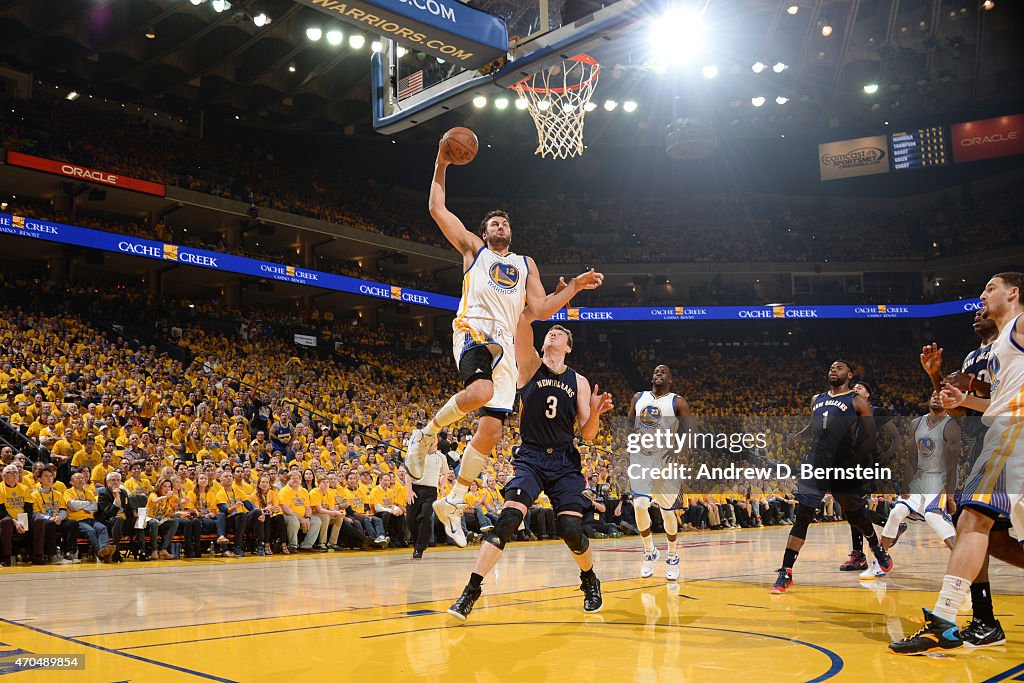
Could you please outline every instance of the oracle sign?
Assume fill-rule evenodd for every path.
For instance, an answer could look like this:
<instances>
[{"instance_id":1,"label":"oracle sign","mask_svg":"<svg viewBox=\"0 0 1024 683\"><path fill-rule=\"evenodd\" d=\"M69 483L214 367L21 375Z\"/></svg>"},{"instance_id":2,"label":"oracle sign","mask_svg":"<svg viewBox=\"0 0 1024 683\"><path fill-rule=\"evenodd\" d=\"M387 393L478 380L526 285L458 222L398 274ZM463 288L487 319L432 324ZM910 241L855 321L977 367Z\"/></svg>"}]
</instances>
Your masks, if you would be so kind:
<instances>
[{"instance_id":1,"label":"oracle sign","mask_svg":"<svg viewBox=\"0 0 1024 683\"><path fill-rule=\"evenodd\" d=\"M951 129L954 162L958 163L1011 155L1024 154L1024 115L1013 115L953 125Z\"/></svg>"},{"instance_id":2,"label":"oracle sign","mask_svg":"<svg viewBox=\"0 0 1024 683\"><path fill-rule=\"evenodd\" d=\"M107 186L130 190L163 197L165 193L165 185L88 168L69 163L42 158L13 151L8 151L7 156L7 164L64 176Z\"/></svg>"}]
</instances>

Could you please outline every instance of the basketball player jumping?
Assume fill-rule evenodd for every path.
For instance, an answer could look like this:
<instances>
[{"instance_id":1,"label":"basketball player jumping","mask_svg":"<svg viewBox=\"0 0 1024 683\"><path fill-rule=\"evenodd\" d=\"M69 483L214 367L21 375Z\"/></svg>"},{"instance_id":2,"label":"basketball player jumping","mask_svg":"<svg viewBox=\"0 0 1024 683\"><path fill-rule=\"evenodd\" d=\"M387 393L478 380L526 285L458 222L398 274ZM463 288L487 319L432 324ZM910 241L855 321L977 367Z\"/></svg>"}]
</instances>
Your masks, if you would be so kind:
<instances>
[{"instance_id":1,"label":"basketball player jumping","mask_svg":"<svg viewBox=\"0 0 1024 683\"><path fill-rule=\"evenodd\" d=\"M911 423L913 446L907 449L913 456L906 471L903 492L892 508L882 532L881 543L886 550L890 549L898 536L901 524L910 514L922 519L939 535L946 547L952 549L955 543L956 531L948 517L956 511L954 497L957 481L957 473L961 452L961 429L942 406L940 395L936 390L930 398L928 414L917 418ZM879 569L877 560L859 576L863 580L874 580L887 575Z\"/></svg>"},{"instance_id":2,"label":"basketball player jumping","mask_svg":"<svg viewBox=\"0 0 1024 683\"><path fill-rule=\"evenodd\" d=\"M864 398L850 388L853 372L851 363L838 359L831 365L828 375L830 390L815 396L811 403L812 423L795 437L811 440L810 451L803 462L816 468L845 468L867 464L876 441L876 431L870 405ZM795 496L798 502L795 522L791 529L781 568L770 592L780 594L786 592L793 583L792 568L805 541L807 530L826 493L831 492L847 518L864 535L882 571L889 572L894 563L881 545L865 512L861 481L832 476L815 479L800 479Z\"/></svg>"},{"instance_id":3,"label":"basketball player jumping","mask_svg":"<svg viewBox=\"0 0 1024 683\"><path fill-rule=\"evenodd\" d=\"M511 230L508 214L502 211L491 211L483 218L479 235L471 233L445 205L445 174L450 161L442 142L439 146L429 200L430 213L447 239L463 255L464 275L461 300L453 325L453 352L464 388L449 400L423 428L412 432L405 464L413 478L421 477L428 445L442 429L476 410L481 410L477 430L462 457L457 479L450 493L434 503L433 508L447 533L458 546L465 547L467 543L461 520L464 497L471 482L479 476L501 435L504 420L512 410L518 374L513 346L513 334L526 304L543 321L559 310L580 290L600 287L604 276L591 270L572 279L564 290L546 297L536 264L532 258L510 252Z\"/></svg>"},{"instance_id":4,"label":"basketball player jumping","mask_svg":"<svg viewBox=\"0 0 1024 683\"><path fill-rule=\"evenodd\" d=\"M574 443L575 429L578 425L583 441L591 441L599 430L601 414L614 408L610 394L600 394L596 385L592 393L588 380L565 364L566 357L572 350L572 333L560 325L552 326L545 336L540 357L533 345L532 313L527 309L516 331L515 347L518 370L517 386L521 401L521 444L513 455L514 477L504 485L505 504L493 529L485 534L474 570L461 596L447 611L451 615L465 622L482 590L482 581L500 559L506 544L516 531L542 490L546 492L555 511L557 532L570 550L581 571L581 589L584 593L584 612L595 613L602 608L600 583L593 571L592 551L582 525L582 513L586 503L583 492L587 486L582 473L581 456Z\"/></svg>"},{"instance_id":5,"label":"basketball player jumping","mask_svg":"<svg viewBox=\"0 0 1024 683\"><path fill-rule=\"evenodd\" d=\"M673 581L678 580L680 560L677 553L678 519L674 510L683 508L680 482L673 479L654 479L647 477L630 477L634 511L644 550L640 578L653 577L655 564L660 556L653 537L650 511L652 500L657 503L663 521L668 543L666 562L666 579ZM698 426L685 398L671 392L672 372L666 365L658 365L653 372L651 390L636 393L632 398L629 413L629 421L640 434L657 430L677 431L680 426L695 433ZM638 465L643 468L665 468L670 454L670 449L647 449L631 454L630 465Z\"/></svg>"},{"instance_id":6,"label":"basketball player jumping","mask_svg":"<svg viewBox=\"0 0 1024 683\"><path fill-rule=\"evenodd\" d=\"M916 655L957 648L965 643L955 623L956 613L986 561L991 533L995 520L1001 516L1009 516L1019 535L1024 529L1024 516L1020 505L1024 488L1024 314L1021 295L1024 290L1024 273L1006 272L992 276L981 296L986 315L996 323L999 332L992 345L988 365L991 387L989 400L971 396L950 383L945 383L941 395L945 409L962 407L984 412L982 419L988 426L981 453L968 476L960 502L963 509L957 524L957 541L950 556L940 592L933 611L924 610L925 626L912 636L889 644L889 650L895 654Z\"/></svg>"}]
</instances>

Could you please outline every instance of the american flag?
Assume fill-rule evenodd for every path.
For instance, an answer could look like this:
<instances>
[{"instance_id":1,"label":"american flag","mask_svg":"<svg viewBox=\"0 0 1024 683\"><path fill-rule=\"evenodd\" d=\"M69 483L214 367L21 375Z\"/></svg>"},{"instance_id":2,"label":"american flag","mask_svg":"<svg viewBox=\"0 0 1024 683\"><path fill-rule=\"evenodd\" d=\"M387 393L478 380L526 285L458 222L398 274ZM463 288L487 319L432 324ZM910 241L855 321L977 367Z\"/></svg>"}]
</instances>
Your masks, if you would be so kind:
<instances>
[{"instance_id":1,"label":"american flag","mask_svg":"<svg viewBox=\"0 0 1024 683\"><path fill-rule=\"evenodd\" d=\"M413 95L423 90L423 71L419 70L402 79L398 83L398 92L397 94L399 101Z\"/></svg>"}]
</instances>

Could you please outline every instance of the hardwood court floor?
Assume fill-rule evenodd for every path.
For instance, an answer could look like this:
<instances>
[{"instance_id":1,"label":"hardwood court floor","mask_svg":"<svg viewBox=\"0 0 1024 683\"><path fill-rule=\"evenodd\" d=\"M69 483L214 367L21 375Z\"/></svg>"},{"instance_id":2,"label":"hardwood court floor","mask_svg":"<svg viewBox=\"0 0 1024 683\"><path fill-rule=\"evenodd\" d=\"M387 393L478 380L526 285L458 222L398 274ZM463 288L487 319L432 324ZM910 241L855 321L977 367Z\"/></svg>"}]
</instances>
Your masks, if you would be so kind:
<instances>
[{"instance_id":1,"label":"hardwood court floor","mask_svg":"<svg viewBox=\"0 0 1024 683\"><path fill-rule=\"evenodd\" d=\"M919 627L905 617L920 617L921 606L932 606L948 554L924 524L914 524L894 549L896 568L889 579L865 589L855 576L836 571L848 551L848 526L814 525L796 568L794 588L783 597L768 594L789 528L685 534L682 538L682 579L675 585L665 582L663 561L653 579L637 579L640 558L638 538L594 542L606 602L600 615L583 615L576 567L561 543L511 544L496 572L484 582L485 593L467 625L456 626L443 611L460 592L476 555L476 548L431 550L417 563L405 551L243 559L4 570L0 576L0 671L12 681L117 682L332 680L347 681L609 681L896 681L911 682L1019 680L1024 670L1024 576L1017 570L997 562L992 568L996 612L1009 636L1009 645L942 656L906 658L887 654L886 643ZM14 671L10 663L18 651L39 654L85 654L84 671Z\"/></svg>"}]
</instances>

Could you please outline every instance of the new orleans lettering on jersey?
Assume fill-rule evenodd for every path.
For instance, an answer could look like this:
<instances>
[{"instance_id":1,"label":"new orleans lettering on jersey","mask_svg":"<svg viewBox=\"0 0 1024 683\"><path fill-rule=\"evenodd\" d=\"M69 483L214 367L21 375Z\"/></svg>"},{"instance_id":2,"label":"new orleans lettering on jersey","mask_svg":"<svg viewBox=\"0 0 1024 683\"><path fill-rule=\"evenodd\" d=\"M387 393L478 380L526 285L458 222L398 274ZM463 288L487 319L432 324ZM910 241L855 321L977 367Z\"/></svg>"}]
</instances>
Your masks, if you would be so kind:
<instances>
[{"instance_id":1,"label":"new orleans lettering on jersey","mask_svg":"<svg viewBox=\"0 0 1024 683\"><path fill-rule=\"evenodd\" d=\"M522 402L521 435L523 443L541 448L562 448L571 445L574 439L577 416L577 403L578 381L575 371L567 367L559 374L555 374L543 362L530 381L518 391Z\"/></svg>"},{"instance_id":2,"label":"new orleans lettering on jersey","mask_svg":"<svg viewBox=\"0 0 1024 683\"><path fill-rule=\"evenodd\" d=\"M859 419L854 406L854 400L857 395L853 390L833 397L827 392L818 395L812 403L812 432L811 447L808 457L810 463L816 466L834 466L834 464L852 460L854 453L854 447Z\"/></svg>"}]
</instances>

